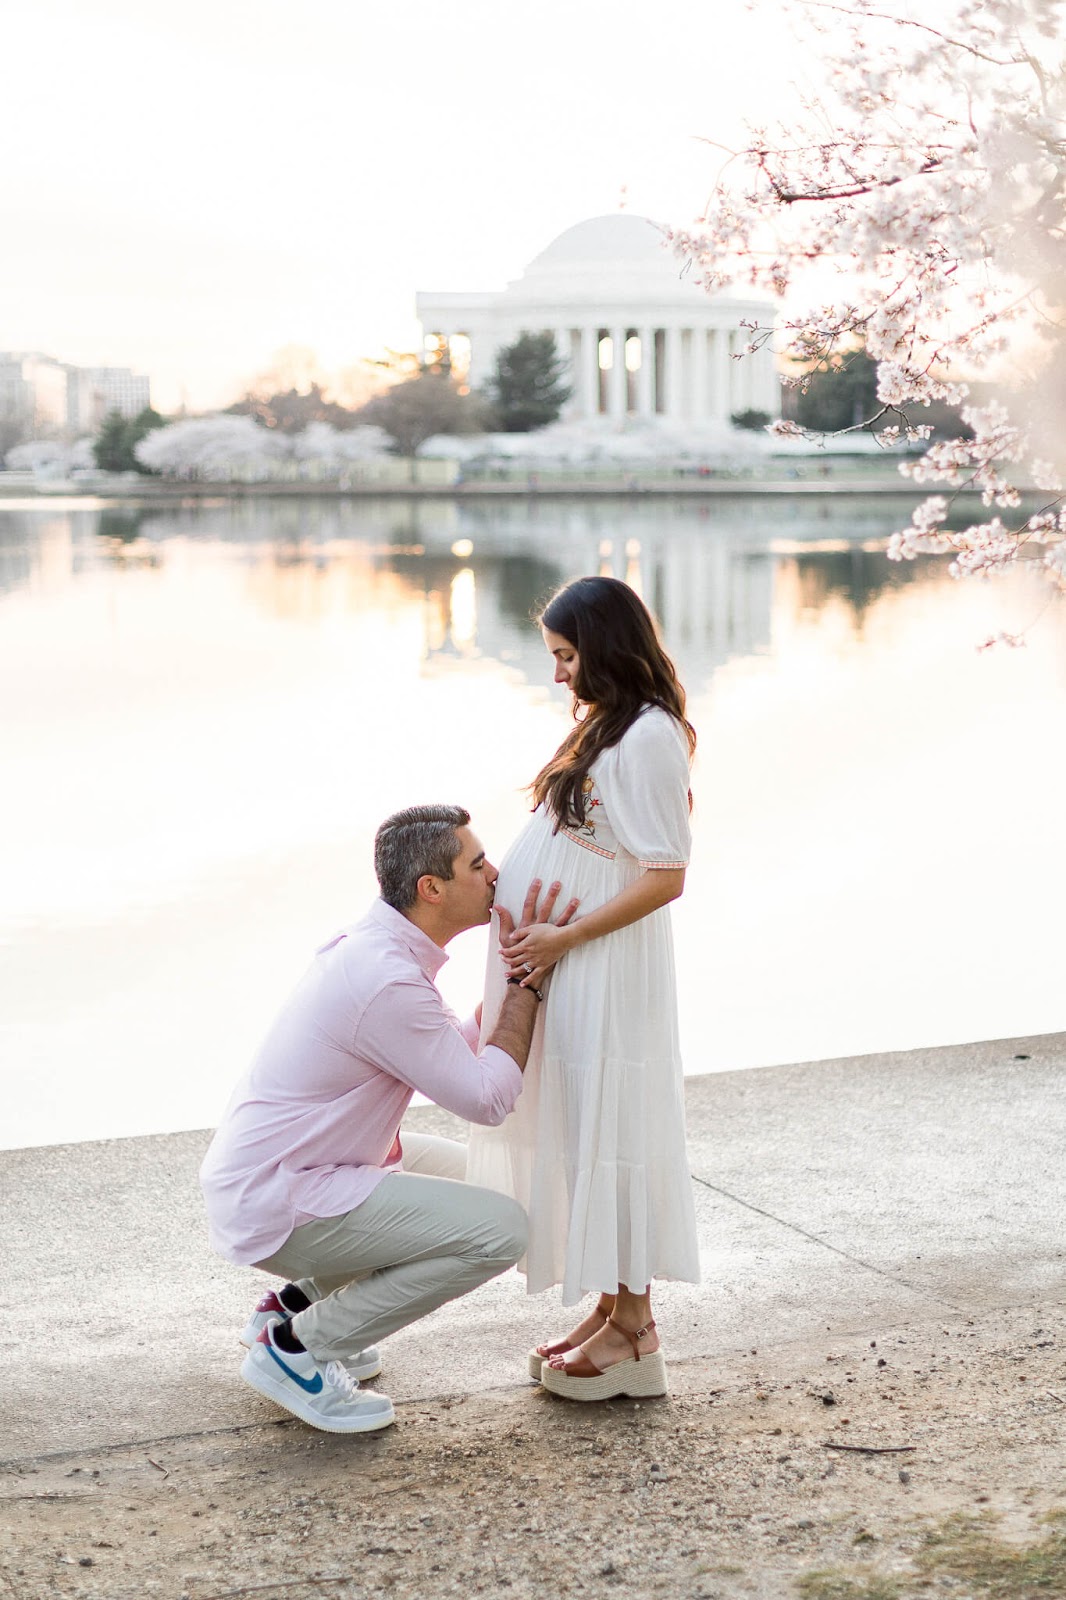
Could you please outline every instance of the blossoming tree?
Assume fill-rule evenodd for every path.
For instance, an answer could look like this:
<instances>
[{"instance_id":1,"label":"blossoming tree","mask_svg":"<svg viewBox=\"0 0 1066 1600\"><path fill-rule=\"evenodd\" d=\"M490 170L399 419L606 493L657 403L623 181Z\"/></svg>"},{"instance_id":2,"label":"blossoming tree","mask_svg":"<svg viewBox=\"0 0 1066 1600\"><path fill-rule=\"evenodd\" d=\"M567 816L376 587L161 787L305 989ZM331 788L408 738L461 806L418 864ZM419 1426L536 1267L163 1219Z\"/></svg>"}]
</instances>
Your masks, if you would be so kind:
<instances>
[{"instance_id":1,"label":"blossoming tree","mask_svg":"<svg viewBox=\"0 0 1066 1600\"><path fill-rule=\"evenodd\" d=\"M785 0L785 10L816 53L821 85L784 124L749 128L747 148L726 154L705 214L691 230L672 233L673 244L711 291L739 278L783 298L788 309L776 331L750 325L749 353L776 336L787 356L809 368L862 345L879 363L878 437L883 444L922 444L900 468L918 484L942 483L948 492L927 497L888 547L896 560L929 551L953 553L953 574L1001 570L1026 547L1040 546L1047 576L1066 590L1066 509L1061 498L1066 412L1066 81L1062 0L938 0L920 10L876 0ZM970 437L932 442L921 409L936 399L959 405ZM967 377L982 371L995 380L996 403L967 404ZM963 490L980 490L985 512L968 525L955 500ZM1022 489L1042 490L1040 510L1022 511ZM778 422L774 432L798 432L795 423Z\"/></svg>"},{"instance_id":2,"label":"blossoming tree","mask_svg":"<svg viewBox=\"0 0 1066 1600\"><path fill-rule=\"evenodd\" d=\"M288 437L260 426L248 416L216 415L176 421L149 434L134 447L138 460L145 466L164 475L190 480L262 482L277 476L279 464L290 457L290 447Z\"/></svg>"}]
</instances>

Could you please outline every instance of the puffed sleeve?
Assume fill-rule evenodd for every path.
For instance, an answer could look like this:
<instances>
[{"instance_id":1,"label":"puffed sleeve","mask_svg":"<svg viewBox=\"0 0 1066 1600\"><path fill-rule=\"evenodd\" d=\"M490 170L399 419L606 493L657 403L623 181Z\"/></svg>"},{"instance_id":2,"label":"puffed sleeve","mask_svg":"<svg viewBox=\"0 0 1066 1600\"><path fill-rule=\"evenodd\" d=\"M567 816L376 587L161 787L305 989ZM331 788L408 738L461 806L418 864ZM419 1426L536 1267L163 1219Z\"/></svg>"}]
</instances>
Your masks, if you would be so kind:
<instances>
[{"instance_id":1,"label":"puffed sleeve","mask_svg":"<svg viewBox=\"0 0 1066 1600\"><path fill-rule=\"evenodd\" d=\"M620 843L647 869L687 867L691 849L689 806L689 757L687 741L677 720L656 706L646 709L618 742L596 762L594 774L610 823Z\"/></svg>"}]
</instances>

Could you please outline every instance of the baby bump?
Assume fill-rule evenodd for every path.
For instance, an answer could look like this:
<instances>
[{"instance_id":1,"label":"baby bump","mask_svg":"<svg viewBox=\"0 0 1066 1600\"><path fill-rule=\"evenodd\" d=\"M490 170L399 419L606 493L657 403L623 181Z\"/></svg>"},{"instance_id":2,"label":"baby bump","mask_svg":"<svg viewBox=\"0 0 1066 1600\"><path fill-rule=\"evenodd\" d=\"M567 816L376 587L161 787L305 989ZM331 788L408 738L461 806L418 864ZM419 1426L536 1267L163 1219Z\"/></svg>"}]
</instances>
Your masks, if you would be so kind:
<instances>
[{"instance_id":1,"label":"baby bump","mask_svg":"<svg viewBox=\"0 0 1066 1600\"><path fill-rule=\"evenodd\" d=\"M631 874L620 861L606 858L582 847L564 834L554 834L549 824L537 814L510 847L501 864L496 890L496 904L506 908L518 924L521 917L531 882L539 880L543 890L556 880L562 885L555 906L557 915L572 898L579 901L577 916L586 915L612 898L631 878L640 875L636 862Z\"/></svg>"}]
</instances>

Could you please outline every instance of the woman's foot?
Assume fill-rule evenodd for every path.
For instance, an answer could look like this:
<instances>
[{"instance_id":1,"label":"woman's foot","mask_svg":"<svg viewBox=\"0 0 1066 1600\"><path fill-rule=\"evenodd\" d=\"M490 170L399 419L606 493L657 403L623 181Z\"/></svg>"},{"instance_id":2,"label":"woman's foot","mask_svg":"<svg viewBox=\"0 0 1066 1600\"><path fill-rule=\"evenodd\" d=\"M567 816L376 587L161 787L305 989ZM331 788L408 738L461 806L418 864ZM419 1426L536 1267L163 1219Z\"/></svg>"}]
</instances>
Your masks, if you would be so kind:
<instances>
[{"instance_id":1,"label":"woman's foot","mask_svg":"<svg viewBox=\"0 0 1066 1600\"><path fill-rule=\"evenodd\" d=\"M604 1295L586 1317L565 1338L536 1346L536 1354L546 1360L577 1349L586 1341L603 1329L614 1310L615 1297Z\"/></svg>"},{"instance_id":2,"label":"woman's foot","mask_svg":"<svg viewBox=\"0 0 1066 1600\"><path fill-rule=\"evenodd\" d=\"M544 1364L553 1356L561 1356L568 1352L578 1349L583 1339L591 1338L606 1322L613 1311L615 1296L602 1295L598 1303L570 1334L564 1338L540 1345L529 1353L528 1364L529 1375L535 1381L541 1381Z\"/></svg>"},{"instance_id":3,"label":"woman's foot","mask_svg":"<svg viewBox=\"0 0 1066 1600\"><path fill-rule=\"evenodd\" d=\"M603 1373L619 1362L648 1356L660 1351L660 1341L654 1322L649 1319L642 1323L630 1317L623 1322L615 1312L614 1318L600 1326L596 1332L581 1342L579 1350L571 1346L571 1352L561 1351L550 1356L549 1363L553 1369L572 1377L592 1377Z\"/></svg>"},{"instance_id":4,"label":"woman's foot","mask_svg":"<svg viewBox=\"0 0 1066 1600\"><path fill-rule=\"evenodd\" d=\"M624 1395L641 1398L661 1397L667 1393L666 1368L653 1321L649 1320L637 1329L628 1329L613 1317L603 1330L573 1355L555 1358L542 1369L541 1382L548 1393L579 1402L601 1402Z\"/></svg>"}]
</instances>

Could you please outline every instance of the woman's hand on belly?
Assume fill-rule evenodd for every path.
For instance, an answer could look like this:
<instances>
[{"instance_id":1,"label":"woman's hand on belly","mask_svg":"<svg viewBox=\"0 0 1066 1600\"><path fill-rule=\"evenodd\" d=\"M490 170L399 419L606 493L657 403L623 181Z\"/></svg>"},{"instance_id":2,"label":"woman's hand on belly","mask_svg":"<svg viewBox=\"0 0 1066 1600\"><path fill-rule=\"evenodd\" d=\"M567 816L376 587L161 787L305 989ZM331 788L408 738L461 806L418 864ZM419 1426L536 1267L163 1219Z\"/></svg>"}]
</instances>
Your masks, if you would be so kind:
<instances>
[{"instance_id":1,"label":"woman's hand on belly","mask_svg":"<svg viewBox=\"0 0 1066 1600\"><path fill-rule=\"evenodd\" d=\"M515 929L509 912L503 907L499 908L501 941L500 954L508 969L508 976L518 977L524 986L538 987L556 963L575 942L573 929L568 927L580 903L575 897L570 900L554 923L549 919L563 887L560 882L552 883L538 908L541 881L533 880L527 892L519 927Z\"/></svg>"},{"instance_id":2,"label":"woman's hand on belly","mask_svg":"<svg viewBox=\"0 0 1066 1600\"><path fill-rule=\"evenodd\" d=\"M555 963L570 949L626 927L655 912L680 895L684 886L685 868L646 870L601 906L595 907L569 926L536 923L518 928L506 952L514 963L538 966L543 962Z\"/></svg>"}]
</instances>

